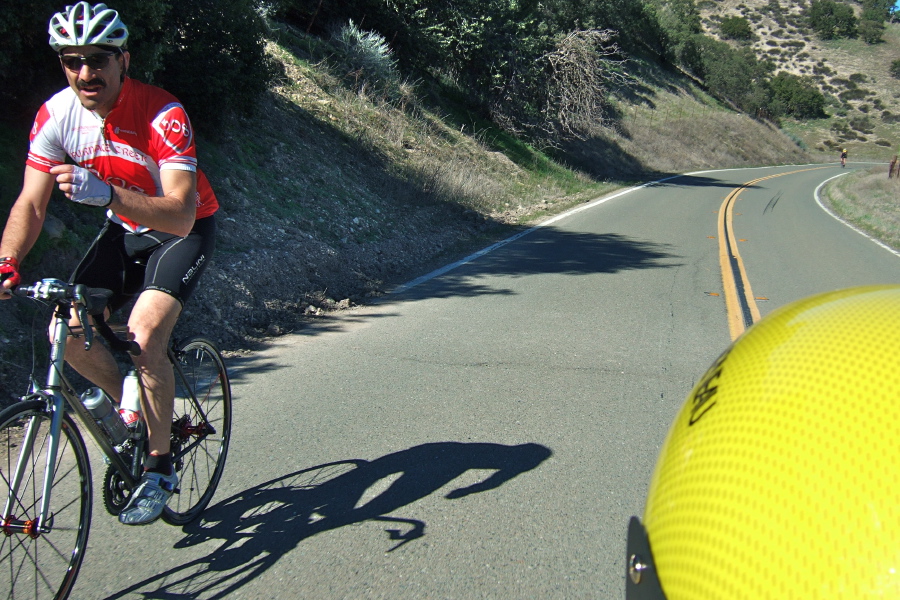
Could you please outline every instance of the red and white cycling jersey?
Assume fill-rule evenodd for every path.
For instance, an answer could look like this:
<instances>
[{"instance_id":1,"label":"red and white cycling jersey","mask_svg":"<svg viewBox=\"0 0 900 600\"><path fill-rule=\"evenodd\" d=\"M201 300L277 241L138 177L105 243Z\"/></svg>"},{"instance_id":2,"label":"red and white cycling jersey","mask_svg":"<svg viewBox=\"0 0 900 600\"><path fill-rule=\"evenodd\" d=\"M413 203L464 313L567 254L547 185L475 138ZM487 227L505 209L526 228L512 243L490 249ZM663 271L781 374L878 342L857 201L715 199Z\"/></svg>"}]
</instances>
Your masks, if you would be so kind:
<instances>
[{"instance_id":1,"label":"red and white cycling jersey","mask_svg":"<svg viewBox=\"0 0 900 600\"><path fill-rule=\"evenodd\" d=\"M192 128L184 109L174 96L160 88L126 78L116 103L105 119L83 107L72 88L62 90L45 103L38 112L30 136L31 142L26 164L43 172L64 163L66 153L76 162L108 183L150 196L161 196L163 192L159 175L161 170L176 169L197 172L197 218L211 216L218 208L217 199L205 175L198 169ZM149 228L108 211L109 217L132 231L143 232Z\"/></svg>"}]
</instances>

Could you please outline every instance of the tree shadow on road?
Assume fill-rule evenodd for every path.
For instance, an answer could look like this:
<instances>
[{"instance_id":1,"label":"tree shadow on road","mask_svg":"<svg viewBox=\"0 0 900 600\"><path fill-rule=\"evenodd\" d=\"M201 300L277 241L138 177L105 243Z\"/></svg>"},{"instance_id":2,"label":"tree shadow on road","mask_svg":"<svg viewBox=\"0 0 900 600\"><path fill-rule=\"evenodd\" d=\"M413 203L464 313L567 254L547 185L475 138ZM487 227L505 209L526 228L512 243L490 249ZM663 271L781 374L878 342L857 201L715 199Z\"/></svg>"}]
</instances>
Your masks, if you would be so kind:
<instances>
[{"instance_id":1,"label":"tree shadow on road","mask_svg":"<svg viewBox=\"0 0 900 600\"><path fill-rule=\"evenodd\" d=\"M400 298L389 296L384 301L454 297L473 297L488 294L500 296L514 294L511 290L493 284L489 286L479 279L486 276L512 278L543 274L578 275L611 274L629 270L678 267L679 256L672 253L670 246L614 233L598 234L566 231L549 226L526 232L500 243L504 246L503 252L484 252L465 263L465 269L449 269L425 289L402 290Z\"/></svg>"},{"instance_id":2,"label":"tree shadow on road","mask_svg":"<svg viewBox=\"0 0 900 600\"><path fill-rule=\"evenodd\" d=\"M219 540L218 547L207 555L149 578L111 595L109 599L129 597L135 594L154 599L192 598L226 598L273 566L285 555L305 540L320 533L367 521L388 523L389 552L426 535L426 522L390 515L395 511L428 496L470 470L493 470L492 474L479 482L452 490L444 496L451 500L494 489L521 474L536 468L553 454L549 448L533 443L511 446L488 443L441 442L420 445L370 461L354 459L321 465L291 473L246 490L209 508L198 521L182 528L187 535L175 548L184 548Z\"/></svg>"}]
</instances>

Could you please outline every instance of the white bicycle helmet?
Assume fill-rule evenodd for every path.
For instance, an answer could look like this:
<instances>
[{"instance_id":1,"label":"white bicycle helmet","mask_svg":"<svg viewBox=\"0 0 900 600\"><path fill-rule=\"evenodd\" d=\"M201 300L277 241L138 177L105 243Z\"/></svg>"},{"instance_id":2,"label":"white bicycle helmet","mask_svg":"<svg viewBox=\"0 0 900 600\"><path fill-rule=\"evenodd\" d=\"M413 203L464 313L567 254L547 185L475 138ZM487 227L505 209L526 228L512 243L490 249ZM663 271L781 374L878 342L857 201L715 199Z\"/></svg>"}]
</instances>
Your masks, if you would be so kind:
<instances>
[{"instance_id":1,"label":"white bicycle helmet","mask_svg":"<svg viewBox=\"0 0 900 600\"><path fill-rule=\"evenodd\" d=\"M82 1L76 4L66 6L65 10L55 14L51 18L48 30L50 35L49 43L54 50L58 52L67 46L102 45L123 48L128 37L128 29L119 17L118 12L101 3L92 6L87 2Z\"/></svg>"}]
</instances>

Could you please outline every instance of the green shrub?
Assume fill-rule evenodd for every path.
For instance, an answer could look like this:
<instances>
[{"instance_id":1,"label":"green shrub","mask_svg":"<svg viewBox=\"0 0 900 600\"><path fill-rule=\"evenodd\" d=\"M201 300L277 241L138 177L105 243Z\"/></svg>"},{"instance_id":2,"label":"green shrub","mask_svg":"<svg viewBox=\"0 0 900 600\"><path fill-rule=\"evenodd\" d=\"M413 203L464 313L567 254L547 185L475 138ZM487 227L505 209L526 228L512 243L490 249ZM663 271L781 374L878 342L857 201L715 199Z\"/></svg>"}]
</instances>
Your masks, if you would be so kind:
<instances>
[{"instance_id":1,"label":"green shrub","mask_svg":"<svg viewBox=\"0 0 900 600\"><path fill-rule=\"evenodd\" d=\"M811 27L822 39L827 40L843 37L856 37L857 20L853 10L850 6L833 0L812 0L807 11L807 16Z\"/></svg>"},{"instance_id":2,"label":"green shrub","mask_svg":"<svg viewBox=\"0 0 900 600\"><path fill-rule=\"evenodd\" d=\"M772 108L779 114L790 115L801 119L824 117L825 98L815 85L806 78L802 78L785 72L779 72L771 81L772 97Z\"/></svg>"},{"instance_id":3,"label":"green shrub","mask_svg":"<svg viewBox=\"0 0 900 600\"><path fill-rule=\"evenodd\" d=\"M742 40L751 40L753 37L753 32L747 19L742 17L730 16L722 19L720 26L720 30L723 37L727 39Z\"/></svg>"},{"instance_id":4,"label":"green shrub","mask_svg":"<svg viewBox=\"0 0 900 600\"><path fill-rule=\"evenodd\" d=\"M868 95L868 91L863 89L852 89L840 93L839 96L840 99L845 102L864 99Z\"/></svg>"},{"instance_id":5,"label":"green shrub","mask_svg":"<svg viewBox=\"0 0 900 600\"><path fill-rule=\"evenodd\" d=\"M869 134L873 133L874 129L874 126L871 119L867 116L859 117L850 119L848 124L852 129L862 133Z\"/></svg>"},{"instance_id":6,"label":"green shrub","mask_svg":"<svg viewBox=\"0 0 900 600\"><path fill-rule=\"evenodd\" d=\"M768 109L770 94L767 79L774 66L768 61L759 61L753 50L746 48L735 48L724 42L700 35L695 37L695 41L699 60L694 73L702 78L713 95L728 101L749 114L756 114L762 109Z\"/></svg>"},{"instance_id":7,"label":"green shrub","mask_svg":"<svg viewBox=\"0 0 900 600\"><path fill-rule=\"evenodd\" d=\"M844 87L849 90L854 90L858 87L854 81L837 77L831 79L831 84L836 86L840 86Z\"/></svg>"},{"instance_id":8,"label":"green shrub","mask_svg":"<svg viewBox=\"0 0 900 600\"><path fill-rule=\"evenodd\" d=\"M352 81L354 90L372 89L389 97L395 97L400 89L402 81L393 53L384 37L380 33L363 31L351 20L348 24L335 30L332 35L332 41L338 51L338 55L332 67L340 71L339 75L347 81Z\"/></svg>"},{"instance_id":9,"label":"green shrub","mask_svg":"<svg viewBox=\"0 0 900 600\"><path fill-rule=\"evenodd\" d=\"M859 21L858 29L857 27L859 37L868 44L876 44L883 41L883 36L885 29L884 21L878 21L864 18Z\"/></svg>"},{"instance_id":10,"label":"green shrub","mask_svg":"<svg viewBox=\"0 0 900 600\"><path fill-rule=\"evenodd\" d=\"M889 71L892 77L900 79L900 59L896 59L891 62L890 68L889 66Z\"/></svg>"}]
</instances>

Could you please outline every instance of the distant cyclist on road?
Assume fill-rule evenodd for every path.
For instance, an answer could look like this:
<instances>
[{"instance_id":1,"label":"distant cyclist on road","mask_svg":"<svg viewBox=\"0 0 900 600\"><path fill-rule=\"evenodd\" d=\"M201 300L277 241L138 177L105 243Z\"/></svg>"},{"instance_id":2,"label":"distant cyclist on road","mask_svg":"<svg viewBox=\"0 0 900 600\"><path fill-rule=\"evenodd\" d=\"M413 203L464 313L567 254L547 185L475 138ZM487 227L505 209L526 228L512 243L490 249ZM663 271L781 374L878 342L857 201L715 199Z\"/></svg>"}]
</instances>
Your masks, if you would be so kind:
<instances>
[{"instance_id":1,"label":"distant cyclist on road","mask_svg":"<svg viewBox=\"0 0 900 600\"><path fill-rule=\"evenodd\" d=\"M48 100L39 110L32 129L22 190L11 210L0 244L0 278L4 292L20 282L19 264L38 239L54 184L72 201L87 206L106 208L107 221L70 280L91 287L114 290L109 309L114 311L137 297L127 325L144 352L133 359L145 389L142 405L149 432L149 452L144 475L118 519L124 524L139 525L157 520L178 482L170 456L170 434L175 390L174 373L166 355L168 341L183 307L213 255L215 243L217 199L205 176L198 170L192 127L183 106L170 93L127 77L130 55L125 46L129 31L117 12L100 3L79 2L52 16L49 26L49 44L56 52L69 86ZM112 355L102 344L94 344L88 353L73 343L67 348L66 359L76 370L120 402L124 379Z\"/></svg>"},{"instance_id":2,"label":"distant cyclist on road","mask_svg":"<svg viewBox=\"0 0 900 600\"><path fill-rule=\"evenodd\" d=\"M845 167L846 161L848 154L848 153L847 149L842 149L840 156L840 159L842 168Z\"/></svg>"}]
</instances>

